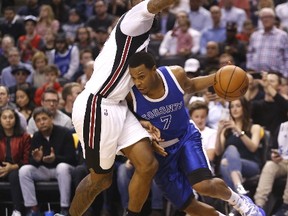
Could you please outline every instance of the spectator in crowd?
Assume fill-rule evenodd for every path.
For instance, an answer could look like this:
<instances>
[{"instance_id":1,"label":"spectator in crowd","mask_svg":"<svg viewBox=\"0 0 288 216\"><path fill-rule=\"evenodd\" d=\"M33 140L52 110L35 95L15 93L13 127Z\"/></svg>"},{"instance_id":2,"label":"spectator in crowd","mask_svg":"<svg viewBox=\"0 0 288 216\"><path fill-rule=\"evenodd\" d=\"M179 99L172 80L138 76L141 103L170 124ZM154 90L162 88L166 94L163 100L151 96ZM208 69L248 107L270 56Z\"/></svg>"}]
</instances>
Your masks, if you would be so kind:
<instances>
[{"instance_id":1,"label":"spectator in crowd","mask_svg":"<svg viewBox=\"0 0 288 216\"><path fill-rule=\"evenodd\" d=\"M52 114L54 124L57 125L68 128L69 130L73 130L73 126L72 123L71 118L70 118L58 109L58 107L60 99L59 94L53 89L49 89L48 87L42 95L41 106L48 109ZM34 118L31 118L28 123L28 127L27 130L31 135L35 133L38 129L36 124Z\"/></svg>"},{"instance_id":2,"label":"spectator in crowd","mask_svg":"<svg viewBox=\"0 0 288 216\"><path fill-rule=\"evenodd\" d=\"M36 107L33 113L33 118L39 130L33 134L31 145L30 164L22 166L19 172L19 177L25 206L28 210L28 215L39 216L40 214L36 196L36 194L34 182L41 181L49 181L56 178L59 186L61 212L63 215L67 215L70 204L71 196L71 183L72 185L71 173L76 163L76 156L73 137L71 131L64 127L53 124L53 115L46 107Z\"/></svg>"},{"instance_id":3,"label":"spectator in crowd","mask_svg":"<svg viewBox=\"0 0 288 216\"><path fill-rule=\"evenodd\" d=\"M237 27L237 32L242 32L242 30L243 24L247 17L245 12L243 9L235 7L234 4L234 0L222 0L223 6L221 10L222 12L222 20L224 25L226 25L227 22L235 22Z\"/></svg>"},{"instance_id":4,"label":"spectator in crowd","mask_svg":"<svg viewBox=\"0 0 288 216\"><path fill-rule=\"evenodd\" d=\"M129 181L130 183L133 174L135 170L133 165L129 159L125 162L120 164L117 170L117 184L120 195L121 204L123 209L127 209L128 205L129 196L128 189ZM151 187L151 205L150 207L151 211L148 216L162 216L164 212L164 198L162 192L157 185L153 179L153 181Z\"/></svg>"},{"instance_id":5,"label":"spectator in crowd","mask_svg":"<svg viewBox=\"0 0 288 216\"><path fill-rule=\"evenodd\" d=\"M24 22L26 33L26 34L19 37L17 46L21 54L21 59L23 62L30 63L33 56L37 51L45 49L44 48L44 41L42 38L35 30L37 22L37 18L33 16L29 15L24 18Z\"/></svg>"},{"instance_id":6,"label":"spectator in crowd","mask_svg":"<svg viewBox=\"0 0 288 216\"><path fill-rule=\"evenodd\" d=\"M162 12L157 15L157 19L156 20L157 24L151 30L151 39L155 41L162 41L164 37L164 36L168 31L173 29L176 21L176 15L171 12L170 12L169 8L165 8ZM157 52L158 54L158 51Z\"/></svg>"},{"instance_id":7,"label":"spectator in crowd","mask_svg":"<svg viewBox=\"0 0 288 216\"><path fill-rule=\"evenodd\" d=\"M248 48L247 49L249 42L251 36L254 31L254 29L255 29L251 20L250 19L246 19L243 24L242 32L238 33L237 32L236 38L240 41L244 42L246 46L246 51Z\"/></svg>"},{"instance_id":8,"label":"spectator in crowd","mask_svg":"<svg viewBox=\"0 0 288 216\"><path fill-rule=\"evenodd\" d=\"M33 77L33 82L32 80L33 85L35 88L39 88L41 86L46 82L45 78L44 69L47 64L48 64L48 60L46 56L43 52L39 51L35 53L32 58L32 62L31 63L34 70Z\"/></svg>"},{"instance_id":9,"label":"spectator in crowd","mask_svg":"<svg viewBox=\"0 0 288 216\"><path fill-rule=\"evenodd\" d=\"M220 166L220 170L222 177L229 187L235 190L240 194L246 194L248 193L243 186L243 178L248 178L260 174L260 159L256 152L259 146L261 135L261 126L257 124L252 124L250 118L249 103L243 96L242 98L229 102L230 117L229 115L220 121L218 127L215 148L216 155L221 156Z\"/></svg>"},{"instance_id":10,"label":"spectator in crowd","mask_svg":"<svg viewBox=\"0 0 288 216\"><path fill-rule=\"evenodd\" d=\"M200 63L197 59L193 58L190 58L186 60L184 65L184 69L187 75L187 77L191 78L196 77L200 75L202 71L198 70L200 69ZM184 99L185 107L188 107L190 102L191 97L195 96L195 93L190 93L192 94L185 93L184 95Z\"/></svg>"},{"instance_id":11,"label":"spectator in crowd","mask_svg":"<svg viewBox=\"0 0 288 216\"><path fill-rule=\"evenodd\" d=\"M213 41L208 41L206 45L206 54L200 57L199 59L200 63L200 67L203 72L204 76L205 75L213 73L219 69L219 45L217 42Z\"/></svg>"},{"instance_id":12,"label":"spectator in crowd","mask_svg":"<svg viewBox=\"0 0 288 216\"><path fill-rule=\"evenodd\" d=\"M191 28L192 28L200 32L202 32L205 28L210 27L212 26L212 22L211 15L208 10L203 7L202 6L202 1L200 0L189 0L190 4L189 19L191 24Z\"/></svg>"},{"instance_id":13,"label":"spectator in crowd","mask_svg":"<svg viewBox=\"0 0 288 216\"><path fill-rule=\"evenodd\" d=\"M281 123L288 120L287 114L288 110L288 102L279 92L279 87L281 84L281 80L279 74L275 73L262 73L262 80L260 83L264 89L265 95L263 100L257 100L253 101L252 106L252 119L254 123L259 124L263 127L270 132L271 137L273 137L276 130Z\"/></svg>"},{"instance_id":14,"label":"spectator in crowd","mask_svg":"<svg viewBox=\"0 0 288 216\"><path fill-rule=\"evenodd\" d=\"M28 124L28 122L32 116L33 110L35 109L35 105L33 101L34 92L33 92L31 88L23 87L19 87L16 91L16 101L15 103L19 112L23 114L25 117L27 122Z\"/></svg>"},{"instance_id":15,"label":"spectator in crowd","mask_svg":"<svg viewBox=\"0 0 288 216\"><path fill-rule=\"evenodd\" d=\"M190 11L190 2L186 0L179 0L169 7L169 11L174 14L178 14L177 13L182 11L187 13L187 15Z\"/></svg>"},{"instance_id":16,"label":"spectator in crowd","mask_svg":"<svg viewBox=\"0 0 288 216\"><path fill-rule=\"evenodd\" d=\"M41 105L42 95L45 91L46 89L51 88L53 89L60 95L62 91L62 87L58 81L59 73L59 71L56 65L48 65L43 68L43 74L44 72L46 82L41 87L37 88L35 94L34 101L37 106L39 106Z\"/></svg>"},{"instance_id":17,"label":"spectator in crowd","mask_svg":"<svg viewBox=\"0 0 288 216\"><path fill-rule=\"evenodd\" d=\"M60 24L58 20L54 18L54 14L52 9L50 5L42 5L40 8L40 13L37 21L36 30L37 34L41 36L43 38L45 37L47 32L50 31L51 31L55 34L57 33L60 28Z\"/></svg>"},{"instance_id":18,"label":"spectator in crowd","mask_svg":"<svg viewBox=\"0 0 288 216\"><path fill-rule=\"evenodd\" d=\"M71 118L72 116L72 110L73 104L76 98L82 90L81 85L78 83L74 82L70 82L70 83L65 84L62 91L62 98L64 101L64 107L60 110L64 113Z\"/></svg>"},{"instance_id":19,"label":"spectator in crowd","mask_svg":"<svg viewBox=\"0 0 288 216\"><path fill-rule=\"evenodd\" d=\"M111 14L107 13L108 7L107 3L103 0L99 0L97 1L96 1L94 6L95 14L94 16L90 17L86 23L86 26L92 28L94 33L96 32L96 31L99 27L103 27L108 30L108 29L113 23L116 17Z\"/></svg>"},{"instance_id":20,"label":"spectator in crowd","mask_svg":"<svg viewBox=\"0 0 288 216\"><path fill-rule=\"evenodd\" d=\"M105 43L109 36L109 33L107 29L103 27L99 27L96 31L95 37L96 41L96 49L99 50L100 53Z\"/></svg>"},{"instance_id":21,"label":"spectator in crowd","mask_svg":"<svg viewBox=\"0 0 288 216\"><path fill-rule=\"evenodd\" d=\"M96 58L100 51L96 45L96 41L95 38L92 38L92 34L91 29L90 31L88 27L79 27L77 30L76 34L75 43L74 43L78 48L81 53L82 50L86 50L88 49L92 50L93 54L93 60Z\"/></svg>"},{"instance_id":22,"label":"spectator in crowd","mask_svg":"<svg viewBox=\"0 0 288 216\"><path fill-rule=\"evenodd\" d=\"M195 101L189 104L188 108L190 117L198 128L200 130L202 138L202 145L206 153L212 169L212 170L214 174L214 168L215 151L215 147L217 134L217 130L211 128L207 126L206 127L206 122L209 111L208 104L204 101L199 100L195 100Z\"/></svg>"},{"instance_id":23,"label":"spectator in crowd","mask_svg":"<svg viewBox=\"0 0 288 216\"><path fill-rule=\"evenodd\" d=\"M287 101L288 99L288 79L283 77L280 77L281 81L280 90L279 88L279 92Z\"/></svg>"},{"instance_id":24,"label":"spectator in crowd","mask_svg":"<svg viewBox=\"0 0 288 216\"><path fill-rule=\"evenodd\" d=\"M159 48L159 52L160 56L166 56L181 55L178 51L177 49L178 45L178 39L177 32L179 28L187 28L187 24L189 24L189 21L187 13L182 11L182 12L177 13L176 18L177 16L176 21L177 23L175 28L167 32L164 37L162 42L161 43ZM199 52L200 44L200 32L189 27L187 31L192 39L191 42L192 44L190 45L191 49L189 50L191 54L196 54Z\"/></svg>"},{"instance_id":25,"label":"spectator in crowd","mask_svg":"<svg viewBox=\"0 0 288 216\"><path fill-rule=\"evenodd\" d=\"M74 74L73 81L75 80L75 81L85 73L84 70L85 64L90 61L93 61L94 57L93 59L93 51L90 49L84 49L80 51L80 63L76 73Z\"/></svg>"},{"instance_id":26,"label":"spectator in crowd","mask_svg":"<svg viewBox=\"0 0 288 216\"><path fill-rule=\"evenodd\" d=\"M219 58L219 68L220 68L226 65L230 64L235 65L235 62L233 56L227 53L224 53L220 55Z\"/></svg>"},{"instance_id":27,"label":"spectator in crowd","mask_svg":"<svg viewBox=\"0 0 288 216\"><path fill-rule=\"evenodd\" d=\"M30 71L31 73L27 78L27 80L25 80L29 83L32 83L32 75L34 72L32 67L30 64L24 63L20 61L20 55L19 50L15 47L13 47L9 50L8 55L9 66L3 69L2 72L1 80L1 84L7 86L8 88L16 85L16 81L15 78L12 73L12 70L18 67L24 67Z\"/></svg>"},{"instance_id":28,"label":"spectator in crowd","mask_svg":"<svg viewBox=\"0 0 288 216\"><path fill-rule=\"evenodd\" d=\"M225 41L226 37L226 31L225 27L221 22L221 11L220 7L215 5L210 8L210 11L212 19L212 25L208 27L204 27L206 28L202 31L200 43L200 53L201 55L205 55L206 53L206 46L209 41L214 41L219 43Z\"/></svg>"},{"instance_id":29,"label":"spectator in crowd","mask_svg":"<svg viewBox=\"0 0 288 216\"><path fill-rule=\"evenodd\" d=\"M20 87L25 87L33 89L35 89L30 83L26 82L27 78L31 73L27 68L23 67L18 67L14 69L13 69L11 73L15 77L16 83L14 86L9 87L10 99L11 102L15 103L16 95L16 90Z\"/></svg>"},{"instance_id":30,"label":"spectator in crowd","mask_svg":"<svg viewBox=\"0 0 288 216\"><path fill-rule=\"evenodd\" d=\"M12 9L14 8L9 6L5 8L4 9L4 18L3 22L0 23L0 31L2 35L11 35L14 39L14 41L17 41L20 36L25 34L25 29L23 24L23 20L16 14L14 9Z\"/></svg>"},{"instance_id":31,"label":"spectator in crowd","mask_svg":"<svg viewBox=\"0 0 288 216\"><path fill-rule=\"evenodd\" d=\"M84 69L84 74L79 77L77 81L81 86L83 90L85 86L85 85L87 82L91 77L93 72L94 66L94 61L88 61L84 66L83 71Z\"/></svg>"},{"instance_id":32,"label":"spectator in crowd","mask_svg":"<svg viewBox=\"0 0 288 216\"><path fill-rule=\"evenodd\" d=\"M272 190L275 179L288 175L287 167L288 151L288 144L287 140L288 134L288 121L281 123L277 130L276 129L275 135L272 140L271 159L267 161L262 169L256 192L254 196L255 202L258 206L263 207L267 205L268 197ZM285 189L283 195L283 204L273 216L283 216L288 214L288 186L286 183Z\"/></svg>"},{"instance_id":33,"label":"spectator in crowd","mask_svg":"<svg viewBox=\"0 0 288 216\"><path fill-rule=\"evenodd\" d=\"M235 7L243 9L246 13L247 17L250 17L250 12L251 14L250 7L250 1L248 0L233 0L233 4ZM222 7L223 7L223 0L219 0L218 3L219 1L219 6Z\"/></svg>"},{"instance_id":34,"label":"spectator in crowd","mask_svg":"<svg viewBox=\"0 0 288 216\"><path fill-rule=\"evenodd\" d=\"M25 132L27 129L27 124L26 119L24 115L17 111L16 105L10 101L10 99L9 90L7 86L0 85L0 109L7 107L11 107L16 110L17 114L19 115L21 127L22 127Z\"/></svg>"},{"instance_id":35,"label":"spectator in crowd","mask_svg":"<svg viewBox=\"0 0 288 216\"><path fill-rule=\"evenodd\" d=\"M69 12L70 8L67 4L66 5L64 0L51 0L51 4L50 4L52 8L55 18L56 19L61 23L65 23L68 22Z\"/></svg>"},{"instance_id":36,"label":"spectator in crowd","mask_svg":"<svg viewBox=\"0 0 288 216\"><path fill-rule=\"evenodd\" d=\"M65 32L67 41L71 44L73 44L75 41L77 31L80 27L84 26L84 24L81 19L79 12L75 9L70 9L69 14L68 22L63 24L62 26L62 30Z\"/></svg>"},{"instance_id":37,"label":"spectator in crowd","mask_svg":"<svg viewBox=\"0 0 288 216\"><path fill-rule=\"evenodd\" d=\"M284 30L288 32L288 17L286 12L288 7L288 1L287 1L284 3L280 4L276 6L275 11L276 15L280 20L281 24L280 25Z\"/></svg>"},{"instance_id":38,"label":"spectator in crowd","mask_svg":"<svg viewBox=\"0 0 288 216\"><path fill-rule=\"evenodd\" d=\"M76 9L76 10L80 12L79 13L81 17L81 19L85 22L91 17L94 15L94 8L95 0L85 0L83 1L77 2Z\"/></svg>"},{"instance_id":39,"label":"spectator in crowd","mask_svg":"<svg viewBox=\"0 0 288 216\"><path fill-rule=\"evenodd\" d=\"M48 56L49 56L51 52L49 52L55 48L55 42L56 34L51 30L47 30L47 31L44 37L44 42L45 46L43 50L43 51L47 57Z\"/></svg>"},{"instance_id":40,"label":"spectator in crowd","mask_svg":"<svg viewBox=\"0 0 288 216\"><path fill-rule=\"evenodd\" d=\"M288 34L282 30L279 29L274 26L275 20L275 14L272 8L263 8L259 13L260 18L263 24L263 28L256 31L251 35L248 48L247 55L247 63L246 67L255 71L261 72L262 71L276 71L281 73L284 77L288 78ZM270 42L273 41L273 43Z\"/></svg>"},{"instance_id":41,"label":"spectator in crowd","mask_svg":"<svg viewBox=\"0 0 288 216\"><path fill-rule=\"evenodd\" d=\"M4 68L9 66L8 55L9 50L13 47L15 46L15 42L13 37L9 35L4 35L1 41L0 54L0 76L1 74L1 73Z\"/></svg>"},{"instance_id":42,"label":"spectator in crowd","mask_svg":"<svg viewBox=\"0 0 288 216\"><path fill-rule=\"evenodd\" d=\"M56 36L55 41L55 49L51 50L48 59L49 64L54 64L59 68L60 72L60 76L62 79L64 83L70 81L76 72L79 66L79 51L77 47L73 45L69 45L66 39L66 37L64 33L60 33Z\"/></svg>"},{"instance_id":43,"label":"spectator in crowd","mask_svg":"<svg viewBox=\"0 0 288 216\"><path fill-rule=\"evenodd\" d=\"M241 67L244 68L245 68L246 64L246 46L242 41L238 40L236 36L237 34L237 27L235 22L226 22L226 40L220 43L219 44L219 52L220 54L227 53L233 56L234 61L236 65Z\"/></svg>"},{"instance_id":44,"label":"spectator in crowd","mask_svg":"<svg viewBox=\"0 0 288 216\"><path fill-rule=\"evenodd\" d=\"M274 0L259 0L257 5L257 9L256 14L257 18L256 20L257 22L255 26L256 26L258 30L261 29L263 29L263 25L260 17L260 11L264 8L270 8L274 11L275 11L275 7ZM276 17L275 19L275 27L276 25Z\"/></svg>"},{"instance_id":45,"label":"spectator in crowd","mask_svg":"<svg viewBox=\"0 0 288 216\"><path fill-rule=\"evenodd\" d=\"M38 3L38 0L26 0L26 1L25 5L19 8L17 14L23 17L31 15L37 17L39 16L39 11L40 7Z\"/></svg>"},{"instance_id":46,"label":"spectator in crowd","mask_svg":"<svg viewBox=\"0 0 288 216\"><path fill-rule=\"evenodd\" d=\"M13 204L13 211L12 216L21 216L21 212L23 212L23 200L20 185L18 173L19 168L29 162L29 157L31 141L30 135L25 132L21 126L19 117L14 108L10 107L1 108L0 115L0 173L0 181L9 181L11 189L10 191Z\"/></svg>"},{"instance_id":47,"label":"spectator in crowd","mask_svg":"<svg viewBox=\"0 0 288 216\"><path fill-rule=\"evenodd\" d=\"M115 1L115 0L113 1L109 1L108 6L107 12L110 14L111 14L116 17L120 17L129 10L130 6L131 6L130 1L126 0Z\"/></svg>"},{"instance_id":48,"label":"spectator in crowd","mask_svg":"<svg viewBox=\"0 0 288 216\"><path fill-rule=\"evenodd\" d=\"M264 96L265 94L261 85L260 84L260 80L262 77L260 73L255 72L247 71L248 82L249 82L247 91L244 96L247 101L251 101L250 102L264 99Z\"/></svg>"}]
</instances>

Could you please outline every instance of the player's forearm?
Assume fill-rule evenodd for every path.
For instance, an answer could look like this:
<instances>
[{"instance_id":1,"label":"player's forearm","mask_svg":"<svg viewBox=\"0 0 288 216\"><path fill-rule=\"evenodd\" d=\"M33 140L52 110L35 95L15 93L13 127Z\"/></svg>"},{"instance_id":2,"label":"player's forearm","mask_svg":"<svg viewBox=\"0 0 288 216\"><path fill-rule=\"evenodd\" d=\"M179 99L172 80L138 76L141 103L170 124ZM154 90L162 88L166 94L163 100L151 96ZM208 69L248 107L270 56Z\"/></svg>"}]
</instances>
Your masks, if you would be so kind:
<instances>
[{"instance_id":1,"label":"player's forearm","mask_svg":"<svg viewBox=\"0 0 288 216\"><path fill-rule=\"evenodd\" d=\"M176 3L179 0L150 0L148 4L148 11L153 14L156 14L160 12L165 8Z\"/></svg>"},{"instance_id":2,"label":"player's forearm","mask_svg":"<svg viewBox=\"0 0 288 216\"><path fill-rule=\"evenodd\" d=\"M192 79L192 91L191 93L200 91L209 87L213 85L214 84L214 80L215 74L212 74L210 75L197 77Z\"/></svg>"}]
</instances>

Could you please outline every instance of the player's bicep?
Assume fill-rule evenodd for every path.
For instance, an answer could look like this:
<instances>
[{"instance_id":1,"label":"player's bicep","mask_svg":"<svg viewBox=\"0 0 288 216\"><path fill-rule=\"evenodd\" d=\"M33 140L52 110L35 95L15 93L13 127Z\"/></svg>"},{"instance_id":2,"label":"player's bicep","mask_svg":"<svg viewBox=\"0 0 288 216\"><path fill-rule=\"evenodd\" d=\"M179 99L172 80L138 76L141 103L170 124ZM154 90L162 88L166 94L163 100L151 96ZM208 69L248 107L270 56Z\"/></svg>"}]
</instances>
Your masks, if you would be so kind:
<instances>
[{"instance_id":1,"label":"player's bicep","mask_svg":"<svg viewBox=\"0 0 288 216\"><path fill-rule=\"evenodd\" d=\"M147 11L147 3L148 2L144 1L135 6L129 11L127 13L123 19L120 25L120 28L122 32L126 35L132 36L136 36L140 35L149 31L152 26L154 18L155 15Z\"/></svg>"}]
</instances>

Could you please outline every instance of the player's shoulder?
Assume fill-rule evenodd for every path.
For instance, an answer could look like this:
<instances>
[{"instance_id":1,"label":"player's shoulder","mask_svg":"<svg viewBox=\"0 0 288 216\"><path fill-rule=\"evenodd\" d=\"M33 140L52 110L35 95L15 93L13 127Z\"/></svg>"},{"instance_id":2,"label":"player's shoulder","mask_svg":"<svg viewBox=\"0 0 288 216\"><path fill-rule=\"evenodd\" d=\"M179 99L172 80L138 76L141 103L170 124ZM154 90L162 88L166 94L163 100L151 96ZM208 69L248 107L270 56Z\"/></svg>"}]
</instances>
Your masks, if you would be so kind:
<instances>
[{"instance_id":1,"label":"player's shoulder","mask_svg":"<svg viewBox=\"0 0 288 216\"><path fill-rule=\"evenodd\" d=\"M184 74L185 74L184 68L178 65L171 65L173 66L169 66L169 68L172 72L174 75L181 74L179 75Z\"/></svg>"}]
</instances>

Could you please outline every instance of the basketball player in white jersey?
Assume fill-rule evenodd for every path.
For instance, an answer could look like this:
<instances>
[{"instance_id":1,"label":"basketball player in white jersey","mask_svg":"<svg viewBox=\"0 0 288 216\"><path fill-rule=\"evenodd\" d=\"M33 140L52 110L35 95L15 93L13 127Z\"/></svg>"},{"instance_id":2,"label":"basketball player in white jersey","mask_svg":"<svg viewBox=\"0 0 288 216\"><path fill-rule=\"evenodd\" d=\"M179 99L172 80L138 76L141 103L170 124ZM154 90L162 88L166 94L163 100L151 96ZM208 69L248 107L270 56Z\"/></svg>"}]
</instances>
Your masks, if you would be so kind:
<instances>
[{"instance_id":1,"label":"basketball player in white jersey","mask_svg":"<svg viewBox=\"0 0 288 216\"><path fill-rule=\"evenodd\" d=\"M134 7L121 17L106 42L101 52L95 61L93 75L87 83L83 92L79 95L74 103L72 115L73 124L81 142L86 162L90 172L77 187L74 197L69 210L69 214L73 216L79 216L83 214L98 194L109 187L112 182L112 170L115 159L115 155L121 151L129 158L135 167L135 172L129 186L129 202L126 216L138 215L149 193L152 179L158 168L158 164L153 154L148 132L144 129L128 108L125 99L133 84L127 68L127 61L132 54L146 49L149 42L149 32L151 28L156 14L165 8L175 3L178 0L132 0L132 6Z\"/></svg>"}]
</instances>

